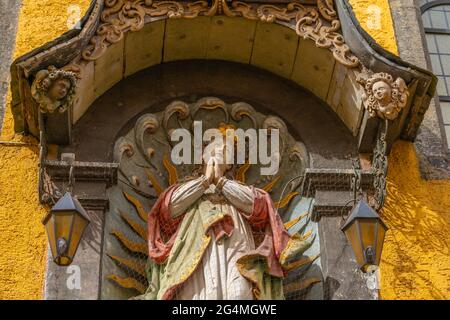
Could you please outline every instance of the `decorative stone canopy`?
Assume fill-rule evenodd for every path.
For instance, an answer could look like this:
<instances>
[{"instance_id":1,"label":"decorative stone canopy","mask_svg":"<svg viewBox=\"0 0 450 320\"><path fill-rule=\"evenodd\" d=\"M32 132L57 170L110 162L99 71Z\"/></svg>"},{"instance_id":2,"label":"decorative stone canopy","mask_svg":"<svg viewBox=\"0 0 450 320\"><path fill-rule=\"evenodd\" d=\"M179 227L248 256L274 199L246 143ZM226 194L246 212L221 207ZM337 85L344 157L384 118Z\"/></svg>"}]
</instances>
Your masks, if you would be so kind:
<instances>
[{"instance_id":1,"label":"decorative stone canopy","mask_svg":"<svg viewBox=\"0 0 450 320\"><path fill-rule=\"evenodd\" d=\"M57 39L17 59L11 66L13 99L12 105L16 131L29 133L39 137L38 110L51 112L46 114L45 129L48 141L59 144L69 144L71 128L89 107L94 100L123 78L152 65L175 60L194 59L218 59L249 63L291 79L311 91L330 105L357 139L362 151L372 150L373 145L365 146L365 141L373 141L375 136L374 118L388 119L392 122L387 140L389 145L398 137L413 140L435 90L436 78L429 72L408 64L379 47L360 26L355 18L347 0L312 0L290 1L283 0L251 1L228 1L224 0L200 1L94 0L82 21L80 30L71 30ZM70 86L67 99L51 101L46 95L37 92L42 75L49 67L59 73L70 72L80 80ZM385 78L398 79L394 82L386 81L385 89L399 95L397 101L390 104L391 111L386 113L384 108L374 109L373 96L364 79L369 79L372 74L385 74ZM263 27L267 32L291 41L291 29L301 39L293 47L291 57L280 50L275 47L283 44L270 38L258 37ZM252 46L247 57L236 57L225 52L227 47L236 48L241 46L242 30L256 30L245 43ZM147 35L154 48L145 54L149 56L163 50L163 56L150 57L155 61L143 61L134 47ZM190 55L180 55L176 49L188 52L185 42L197 46L198 51ZM265 58L258 62L250 51L260 50ZM216 25L223 26L222 31L214 33ZM331 63L327 55L325 49L336 62ZM61 113L51 113L56 107ZM203 52L199 49L209 45Z\"/></svg>"},{"instance_id":2,"label":"decorative stone canopy","mask_svg":"<svg viewBox=\"0 0 450 320\"><path fill-rule=\"evenodd\" d=\"M103 54L108 46L121 40L124 32L128 30L135 31L141 30L144 26L146 18L162 18L177 19L181 18L192 19L197 17L223 15L229 17L242 17L249 20L257 20L270 23L275 23L294 25L296 33L301 37L313 40L318 47L326 48L332 51L335 58L341 63L349 67L356 67L360 64L358 58L351 53L342 36L339 32L340 24L332 0L317 0L316 6L308 6L315 1L300 1L296 2L278 1L257 1L252 2L217 0L207 1L203 0L194 2L172 1L159 1L147 0L143 1L129 0L119 0L117 1L106 1L101 16L101 22L94 37L90 39L90 44L82 53L82 58L86 60L96 60ZM271 3L279 3L278 6Z\"/></svg>"}]
</instances>

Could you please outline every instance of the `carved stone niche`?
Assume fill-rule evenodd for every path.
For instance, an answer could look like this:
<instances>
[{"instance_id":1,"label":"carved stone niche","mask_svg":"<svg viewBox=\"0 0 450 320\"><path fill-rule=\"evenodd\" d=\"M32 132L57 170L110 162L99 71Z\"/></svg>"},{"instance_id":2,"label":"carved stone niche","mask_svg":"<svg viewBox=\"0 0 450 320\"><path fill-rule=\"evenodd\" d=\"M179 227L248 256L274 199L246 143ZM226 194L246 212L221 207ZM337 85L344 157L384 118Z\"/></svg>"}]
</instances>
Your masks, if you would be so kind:
<instances>
[{"instance_id":1,"label":"carved stone niche","mask_svg":"<svg viewBox=\"0 0 450 320\"><path fill-rule=\"evenodd\" d=\"M101 299L129 298L144 292L148 285L145 270L147 256L146 227L147 215L157 196L168 186L185 180L201 173L201 166L193 164L174 165L171 160L171 151L176 142L171 141L170 136L174 129L183 128L187 129L192 133L193 121L202 121L204 131L210 128L261 129L278 129L280 133L280 143L279 154L280 164L279 171L273 176L260 176L260 169L264 165L244 163L233 168L234 179L263 189L269 192L290 233L298 232L311 241L306 254L313 257L309 267L291 272L285 283L285 296L292 299L303 298L323 299L323 279L320 260L318 254L320 250L317 223L311 221L310 214L305 214L311 206L312 199L301 196L301 182L309 163L309 155L303 143L294 139L289 132L283 120L276 116L263 114L254 110L252 106L244 102L229 104L218 98L212 97L205 97L192 104L179 100L171 102L162 112L144 114L137 119L133 128L117 140L114 150L114 161L120 164L119 169L118 185L109 189L110 210L106 215L102 264ZM298 179L292 180L297 175Z\"/></svg>"},{"instance_id":2,"label":"carved stone niche","mask_svg":"<svg viewBox=\"0 0 450 320\"><path fill-rule=\"evenodd\" d=\"M331 277L342 286L326 298L346 297L353 293L355 297L366 296L362 289L356 293L353 284L364 287L364 282L360 278L350 250L338 258L333 253L335 248L345 247L346 241L332 221L336 221L351 193L351 182L354 175L349 158L357 158L357 150L352 136L339 119L322 103L310 93L269 73L262 73L257 69L227 62L211 61L184 61L158 66L127 78L94 103L90 110L75 126L73 144L59 147L59 153L75 152L74 174L76 183L75 194L79 195L84 206L89 206L102 220L93 232L96 238L89 238L80 246L79 263L83 274L89 270L89 281L82 284L82 290L76 291L63 290L68 275L61 269L49 263L46 282L52 290L46 293L47 299L64 298L127 298L137 295L146 282L139 275L145 250L140 235L145 233L145 223L138 212L148 212L158 191L167 186L176 177L180 179L193 171L182 165L173 170L170 160L164 157L172 148L167 136L170 131L181 126L190 130L193 119L200 119L207 123L204 128L220 126L222 122L244 128L279 128L283 136L282 175L273 185L272 196L275 203L293 193L280 210L286 223L309 212L313 214L305 229L313 231L310 237L316 236L310 250L321 253L309 270L326 271L312 274L309 297L321 297L328 289ZM55 160L45 160L45 166L52 180L63 186L69 172L68 165ZM273 182L275 177L259 181L259 169L249 167L245 172L246 181L263 187ZM303 275L293 273L286 281L287 291L293 290L288 298L303 296L298 289ZM282 198L279 193L287 180L303 172L306 180L297 188L288 186ZM372 173L364 170L361 174L361 184L365 192L372 187ZM299 230L307 220L301 219L290 231ZM198 100L205 92L221 98L208 97ZM95 256L91 250L90 243L95 241ZM185 71L189 69L189 81L185 80ZM244 78L251 86L241 86ZM174 92L184 94L174 99ZM93 122L98 130L91 131ZM129 193L128 199L122 191ZM130 251L126 245L137 251ZM322 277L324 281L314 282ZM158 86L158 90L148 89ZM351 283L347 282L351 273ZM164 78L157 77L164 73Z\"/></svg>"}]
</instances>

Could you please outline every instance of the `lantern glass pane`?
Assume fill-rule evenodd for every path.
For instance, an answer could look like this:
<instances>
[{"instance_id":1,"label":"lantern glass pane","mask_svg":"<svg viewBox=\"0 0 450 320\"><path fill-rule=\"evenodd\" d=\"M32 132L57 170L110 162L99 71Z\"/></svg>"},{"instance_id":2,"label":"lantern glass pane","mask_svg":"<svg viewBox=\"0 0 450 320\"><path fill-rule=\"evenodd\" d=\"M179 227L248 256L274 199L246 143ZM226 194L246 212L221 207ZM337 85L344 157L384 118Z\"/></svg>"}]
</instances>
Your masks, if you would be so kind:
<instances>
[{"instance_id":1,"label":"lantern glass pane","mask_svg":"<svg viewBox=\"0 0 450 320\"><path fill-rule=\"evenodd\" d=\"M70 241L69 240L73 218L73 217L76 213L72 211L67 211L69 212L56 212L55 211L54 216L56 227L56 232L55 237L57 242L58 239L63 237L66 241Z\"/></svg>"},{"instance_id":2,"label":"lantern glass pane","mask_svg":"<svg viewBox=\"0 0 450 320\"><path fill-rule=\"evenodd\" d=\"M56 247L56 242L54 224L54 217L52 214L47 221L45 226L48 239L50 245L51 253L52 251L52 256L55 257L57 256Z\"/></svg>"},{"instance_id":3,"label":"lantern glass pane","mask_svg":"<svg viewBox=\"0 0 450 320\"><path fill-rule=\"evenodd\" d=\"M381 223L378 227L377 245L376 252L376 265L379 265L381 257L384 240L386 231L386 230Z\"/></svg>"},{"instance_id":4,"label":"lantern glass pane","mask_svg":"<svg viewBox=\"0 0 450 320\"><path fill-rule=\"evenodd\" d=\"M375 244L376 224L379 222L373 219L358 219L358 221L360 225L361 235L364 247L365 248L370 247L370 246L374 249Z\"/></svg>"},{"instance_id":5,"label":"lantern glass pane","mask_svg":"<svg viewBox=\"0 0 450 320\"><path fill-rule=\"evenodd\" d=\"M68 254L72 259L75 254L80 241L84 231L88 223L89 222L78 214L77 213L74 217L74 225L73 227L71 240L69 245Z\"/></svg>"},{"instance_id":6,"label":"lantern glass pane","mask_svg":"<svg viewBox=\"0 0 450 320\"><path fill-rule=\"evenodd\" d=\"M364 258L363 249L361 246L361 240L360 240L357 228L357 221L354 221L346 228L345 233L355 255L357 263L361 266L365 264Z\"/></svg>"}]
</instances>

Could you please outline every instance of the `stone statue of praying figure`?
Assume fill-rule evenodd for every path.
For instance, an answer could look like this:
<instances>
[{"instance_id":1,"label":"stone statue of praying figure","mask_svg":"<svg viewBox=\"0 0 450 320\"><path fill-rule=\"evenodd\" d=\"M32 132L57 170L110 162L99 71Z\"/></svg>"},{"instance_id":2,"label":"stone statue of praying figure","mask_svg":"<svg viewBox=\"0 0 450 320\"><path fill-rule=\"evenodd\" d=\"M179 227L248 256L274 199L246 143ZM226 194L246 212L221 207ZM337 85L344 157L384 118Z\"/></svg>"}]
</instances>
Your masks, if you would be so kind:
<instances>
[{"instance_id":1,"label":"stone statue of praying figure","mask_svg":"<svg viewBox=\"0 0 450 320\"><path fill-rule=\"evenodd\" d=\"M146 270L149 284L147 291L136 299L172 299L185 300L222 299L283 299L282 279L288 274L285 267L290 259L304 248L304 242L299 235L289 235L268 193L263 190L237 182L232 177L233 165L226 165L227 150L222 146L215 148L212 156L204 162L202 175L189 181L171 186L162 193L149 214L148 223L148 236L149 258Z\"/></svg>"}]
</instances>

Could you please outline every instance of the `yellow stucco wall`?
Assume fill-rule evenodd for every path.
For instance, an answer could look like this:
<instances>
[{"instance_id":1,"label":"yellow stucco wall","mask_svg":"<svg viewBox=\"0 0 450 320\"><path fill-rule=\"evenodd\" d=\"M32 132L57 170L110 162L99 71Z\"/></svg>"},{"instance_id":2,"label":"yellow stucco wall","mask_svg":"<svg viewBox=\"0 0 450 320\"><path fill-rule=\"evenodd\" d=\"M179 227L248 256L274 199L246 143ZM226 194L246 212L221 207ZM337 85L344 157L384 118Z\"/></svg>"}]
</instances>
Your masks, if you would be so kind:
<instances>
[{"instance_id":1,"label":"yellow stucco wall","mask_svg":"<svg viewBox=\"0 0 450 320\"><path fill-rule=\"evenodd\" d=\"M413 144L403 141L397 141L389 157L388 186L388 197L381 214L390 229L387 233L381 266L381 298L386 299L450 299L450 181L426 181L420 178L418 168L418 162Z\"/></svg>"},{"instance_id":2,"label":"yellow stucco wall","mask_svg":"<svg viewBox=\"0 0 450 320\"><path fill-rule=\"evenodd\" d=\"M385 49L395 54L398 54L397 43L396 45L395 34L388 0L348 0L352 6L356 16L362 27Z\"/></svg>"},{"instance_id":3,"label":"yellow stucco wall","mask_svg":"<svg viewBox=\"0 0 450 320\"><path fill-rule=\"evenodd\" d=\"M421 299L450 298L450 254L449 250L450 238L450 181L425 181L420 178L413 144L401 141L395 144L389 159L388 192L386 206L382 213L383 217L390 228L386 240L381 267L381 297L385 299ZM4 128L1 139L26 142L32 145L22 147L0 146L0 232L0 299L42 299L43 280L45 269L46 247L45 233L40 221L47 211L38 204L37 193L37 172L38 152L35 139L12 134L12 117L8 109L4 122ZM63 0L23 0L14 56L17 57L67 31L68 3ZM362 25L380 44L393 53L398 53L389 8L388 0L350 0ZM79 5L82 12L88 7L89 0L71 0L70 4Z\"/></svg>"}]
</instances>

